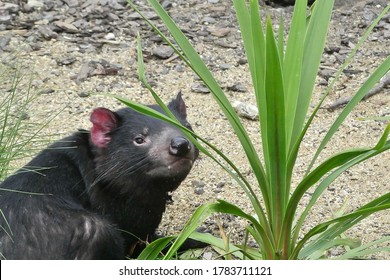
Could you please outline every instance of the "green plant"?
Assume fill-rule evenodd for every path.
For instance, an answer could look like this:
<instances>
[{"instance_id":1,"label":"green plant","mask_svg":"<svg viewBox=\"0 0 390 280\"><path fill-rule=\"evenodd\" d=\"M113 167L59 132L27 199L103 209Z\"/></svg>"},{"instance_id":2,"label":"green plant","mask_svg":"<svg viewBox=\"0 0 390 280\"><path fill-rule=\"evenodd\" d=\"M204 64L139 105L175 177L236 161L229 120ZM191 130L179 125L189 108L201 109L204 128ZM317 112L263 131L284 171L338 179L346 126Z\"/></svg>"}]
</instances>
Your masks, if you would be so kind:
<instances>
[{"instance_id":1,"label":"green plant","mask_svg":"<svg viewBox=\"0 0 390 280\"><path fill-rule=\"evenodd\" d=\"M317 225L307 232L302 234L302 226L308 214L326 188L346 170L389 149L390 143L387 139L390 131L390 125L385 129L382 136L374 147L349 150L329 157L313 168L321 152L348 115L364 96L390 69L390 56L385 60L363 84L329 129L314 155L306 174L297 185L292 185L295 165L301 143L318 110L340 75L350 62L355 53L374 27L390 8L389 4L368 29L335 76L316 108L306 119L324 46L334 2L334 0L316 0L307 17L307 0L296 1L288 37L285 41L282 24L276 37L269 16L265 19L265 25L262 24L257 0L233 0L248 61L259 113L262 144L262 161L244 127L221 88L188 40L162 7L157 0L148 0L174 39L175 44L167 37L150 21L144 17L149 24L176 52L181 58L199 77L209 89L237 136L244 150L249 163L257 180L256 186L250 184L245 176L224 154L211 144L180 125L169 112L145 78L140 39L138 39L138 58L140 79L153 95L156 100L166 111L167 116L120 97L115 97L125 104L143 113L157 117L181 127L194 142L201 151L212 158L228 172L244 190L256 214L256 218L224 200L200 206L190 219L169 250L164 259L173 257L181 243L189 236L209 243L236 254L237 258L260 259L311 259L323 257L326 250L334 246L342 245L355 247L338 258L354 258L379 250L390 250L390 248L370 249L372 245L390 240L388 236L370 244L362 245L343 236L344 232L373 213L390 208L390 192L354 210ZM228 213L242 217L250 222L245 231L258 243L259 249L251 249L246 244L233 246L206 235L193 232L200 223L213 212ZM148 246L139 258L155 259L158 254L174 237L155 241ZM311 199L302 212L298 212L298 206L305 192L311 187L315 189ZM129 0L130 6L142 15L135 5ZM257 195L260 188L262 200Z\"/></svg>"},{"instance_id":2,"label":"green plant","mask_svg":"<svg viewBox=\"0 0 390 280\"><path fill-rule=\"evenodd\" d=\"M47 120L38 123L34 123L29 120L28 112L31 105L38 95L32 91L31 85L32 77L27 74L23 67L15 63L12 65L0 64L0 79L2 83L0 101L0 182L12 172L16 167L15 163L31 156L42 148L48 141L40 135L41 130L45 127L50 120L52 116Z\"/></svg>"}]
</instances>

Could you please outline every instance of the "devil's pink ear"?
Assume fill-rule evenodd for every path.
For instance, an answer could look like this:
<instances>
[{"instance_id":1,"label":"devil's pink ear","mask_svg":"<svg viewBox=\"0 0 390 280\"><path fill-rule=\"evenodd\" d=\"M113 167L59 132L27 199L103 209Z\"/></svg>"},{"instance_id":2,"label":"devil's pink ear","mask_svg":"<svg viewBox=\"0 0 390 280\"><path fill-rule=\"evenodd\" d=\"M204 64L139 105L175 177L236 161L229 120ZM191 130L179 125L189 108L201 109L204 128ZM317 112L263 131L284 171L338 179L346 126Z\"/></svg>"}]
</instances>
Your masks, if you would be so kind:
<instances>
[{"instance_id":1,"label":"devil's pink ear","mask_svg":"<svg viewBox=\"0 0 390 280\"><path fill-rule=\"evenodd\" d=\"M106 148L111 139L108 134L116 128L117 124L117 118L113 112L105 108L97 108L93 110L93 111L90 117L90 121L91 121L93 125L91 129L91 140L94 145L100 148Z\"/></svg>"}]
</instances>

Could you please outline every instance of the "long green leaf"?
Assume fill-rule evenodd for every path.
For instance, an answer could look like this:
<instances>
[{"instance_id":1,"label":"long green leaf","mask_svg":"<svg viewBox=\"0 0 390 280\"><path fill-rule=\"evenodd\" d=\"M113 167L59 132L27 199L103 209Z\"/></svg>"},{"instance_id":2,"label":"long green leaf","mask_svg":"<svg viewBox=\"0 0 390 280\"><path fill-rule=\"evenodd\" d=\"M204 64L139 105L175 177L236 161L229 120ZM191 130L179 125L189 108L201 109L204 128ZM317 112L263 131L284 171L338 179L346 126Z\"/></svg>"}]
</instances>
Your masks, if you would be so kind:
<instances>
[{"instance_id":1,"label":"long green leaf","mask_svg":"<svg viewBox=\"0 0 390 280\"><path fill-rule=\"evenodd\" d=\"M270 18L268 18L266 32L266 92L266 98L265 102L268 109L267 120L266 126L267 130L270 168L269 173L270 197L270 203L272 207L271 218L275 235L279 236L289 193L286 184L286 160L287 162L286 143L285 112L283 78L278 51Z\"/></svg>"},{"instance_id":2,"label":"long green leaf","mask_svg":"<svg viewBox=\"0 0 390 280\"><path fill-rule=\"evenodd\" d=\"M302 71L302 63L304 51L304 46L306 30L306 18L307 0L297 1L295 5L289 34L286 49L283 71L285 89L286 107L286 116L295 116L297 109L301 110L298 106L298 100L300 92L299 90L300 86ZM286 137L288 148L295 143L290 141L294 125L294 118L286 118Z\"/></svg>"},{"instance_id":3,"label":"long green leaf","mask_svg":"<svg viewBox=\"0 0 390 280\"><path fill-rule=\"evenodd\" d=\"M245 50L247 57L250 70L256 98L257 106L259 109L259 113L262 142L264 158L267 174L270 167L268 152L267 125L265 125L267 121L267 108L265 90L265 38L260 18L258 1L250 0L249 7L247 7L245 0L233 0L237 18L240 28ZM271 215L270 192L270 187L267 181L265 185L260 184L261 191L264 198L266 208L269 215ZM269 179L264 176L266 180Z\"/></svg>"},{"instance_id":4,"label":"long green leaf","mask_svg":"<svg viewBox=\"0 0 390 280\"><path fill-rule=\"evenodd\" d=\"M304 52L301 77L299 90L299 94L296 107L299 105L299 109L296 110L294 121L294 127L292 131L290 147L293 147L300 135L304 124L311 99L313 90L323 51L325 45L325 41L331 16L334 3L334 0L326 0L324 1L316 1L307 28L304 45Z\"/></svg>"},{"instance_id":5,"label":"long green leaf","mask_svg":"<svg viewBox=\"0 0 390 280\"><path fill-rule=\"evenodd\" d=\"M209 244L214 247L221 248L219 249L225 250L225 244L223 240L212 235L207 233L202 233L194 231L190 236L190 238L199 241ZM227 254L232 254L238 258L239 259L243 259L244 255L242 251L239 247L232 244L229 244L229 251L224 253Z\"/></svg>"},{"instance_id":6,"label":"long green leaf","mask_svg":"<svg viewBox=\"0 0 390 280\"><path fill-rule=\"evenodd\" d=\"M167 248L169 244L173 241L175 237L169 236L167 237L163 237L156 240L155 240L146 246L146 247L137 258L139 260L156 260L163 250Z\"/></svg>"},{"instance_id":7,"label":"long green leaf","mask_svg":"<svg viewBox=\"0 0 390 280\"><path fill-rule=\"evenodd\" d=\"M374 253L384 251L389 251L390 253L390 248L388 247L382 247L371 249L370 248L370 247L381 244L382 243L390 241L390 236L387 236L368 243L352 249L347 251L347 252L340 256L335 258L340 260L357 258L363 256Z\"/></svg>"}]
</instances>

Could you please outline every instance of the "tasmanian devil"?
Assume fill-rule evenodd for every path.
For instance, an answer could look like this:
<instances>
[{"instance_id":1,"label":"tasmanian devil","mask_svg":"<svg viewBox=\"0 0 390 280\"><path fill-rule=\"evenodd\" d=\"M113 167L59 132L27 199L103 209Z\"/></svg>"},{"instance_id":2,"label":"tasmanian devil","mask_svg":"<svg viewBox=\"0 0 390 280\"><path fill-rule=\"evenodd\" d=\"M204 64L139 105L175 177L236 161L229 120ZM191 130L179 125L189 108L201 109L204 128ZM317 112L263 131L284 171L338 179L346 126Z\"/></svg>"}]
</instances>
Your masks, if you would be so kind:
<instances>
[{"instance_id":1,"label":"tasmanian devil","mask_svg":"<svg viewBox=\"0 0 390 280\"><path fill-rule=\"evenodd\" d=\"M11 259L123 259L139 240L145 240L154 233L162 218L169 192L174 191L186 177L198 155L198 150L183 134L179 129L165 122L140 114L129 108L125 108L114 112L104 108L96 108L91 115L92 127L90 131L81 130L53 144L36 156L23 168L3 181L0 186L0 258ZM170 110L185 127L192 128L186 119L186 106L179 93L167 106ZM160 106L152 105L151 107L161 112Z\"/></svg>"}]
</instances>

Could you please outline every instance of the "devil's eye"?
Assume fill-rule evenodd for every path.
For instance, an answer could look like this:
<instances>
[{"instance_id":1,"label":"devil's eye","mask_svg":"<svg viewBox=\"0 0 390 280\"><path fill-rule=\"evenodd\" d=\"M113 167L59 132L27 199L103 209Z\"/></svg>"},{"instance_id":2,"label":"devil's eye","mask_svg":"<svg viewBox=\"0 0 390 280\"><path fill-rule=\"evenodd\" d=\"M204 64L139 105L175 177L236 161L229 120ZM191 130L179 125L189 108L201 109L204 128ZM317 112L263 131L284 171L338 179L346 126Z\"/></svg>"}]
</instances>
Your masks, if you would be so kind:
<instances>
[{"instance_id":1,"label":"devil's eye","mask_svg":"<svg viewBox=\"0 0 390 280\"><path fill-rule=\"evenodd\" d=\"M145 143L145 137L143 135L139 135L134 138L134 143L138 145L140 145L144 143Z\"/></svg>"}]
</instances>

